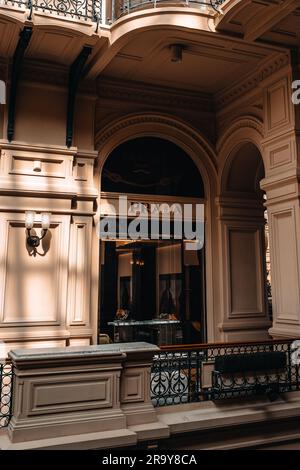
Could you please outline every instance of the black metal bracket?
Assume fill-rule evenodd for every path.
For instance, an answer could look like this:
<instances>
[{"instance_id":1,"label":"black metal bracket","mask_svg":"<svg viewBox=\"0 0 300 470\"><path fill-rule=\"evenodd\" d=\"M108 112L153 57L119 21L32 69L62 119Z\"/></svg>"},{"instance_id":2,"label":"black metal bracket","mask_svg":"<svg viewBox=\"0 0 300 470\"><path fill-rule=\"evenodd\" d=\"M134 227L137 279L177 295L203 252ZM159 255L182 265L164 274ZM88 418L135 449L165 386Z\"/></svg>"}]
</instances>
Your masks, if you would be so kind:
<instances>
[{"instance_id":1,"label":"black metal bracket","mask_svg":"<svg viewBox=\"0 0 300 470\"><path fill-rule=\"evenodd\" d=\"M32 20L33 10L33 5L32 0L28 0L27 7L29 10L29 15L27 19L30 21Z\"/></svg>"},{"instance_id":2,"label":"black metal bracket","mask_svg":"<svg viewBox=\"0 0 300 470\"><path fill-rule=\"evenodd\" d=\"M66 144L69 149L72 145L74 128L74 114L75 100L79 82L82 77L84 73L84 67L89 56L93 48L85 46L82 50L71 66L69 74L68 98L67 113L66 139Z\"/></svg>"},{"instance_id":3,"label":"black metal bracket","mask_svg":"<svg viewBox=\"0 0 300 470\"><path fill-rule=\"evenodd\" d=\"M20 77L20 73L23 59L25 52L29 44L32 34L32 28L26 26L20 33L19 40L14 53L12 67L10 89L9 100L8 113L7 136L8 141L11 142L14 136L15 118L15 112L16 102L18 83Z\"/></svg>"},{"instance_id":4,"label":"black metal bracket","mask_svg":"<svg viewBox=\"0 0 300 470\"><path fill-rule=\"evenodd\" d=\"M46 229L42 229L42 232L40 237L36 235L31 235L31 229L27 229L27 243L29 247L33 248L37 248L40 244L41 240L46 236L48 230Z\"/></svg>"}]
</instances>

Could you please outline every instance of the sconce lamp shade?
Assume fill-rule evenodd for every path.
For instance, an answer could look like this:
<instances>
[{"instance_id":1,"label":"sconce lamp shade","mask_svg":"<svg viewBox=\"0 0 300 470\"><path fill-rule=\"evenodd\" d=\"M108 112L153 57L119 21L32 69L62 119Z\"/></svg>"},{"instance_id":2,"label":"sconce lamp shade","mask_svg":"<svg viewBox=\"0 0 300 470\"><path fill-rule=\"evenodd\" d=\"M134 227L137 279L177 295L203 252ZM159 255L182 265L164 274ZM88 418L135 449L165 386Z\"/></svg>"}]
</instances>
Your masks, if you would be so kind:
<instances>
[{"instance_id":1,"label":"sconce lamp shade","mask_svg":"<svg viewBox=\"0 0 300 470\"><path fill-rule=\"evenodd\" d=\"M25 214L25 227L28 229L32 229L34 225L35 219L35 212L33 211L26 211Z\"/></svg>"},{"instance_id":2,"label":"sconce lamp shade","mask_svg":"<svg viewBox=\"0 0 300 470\"><path fill-rule=\"evenodd\" d=\"M33 163L33 171L36 172L41 172L42 168L42 165L40 160L35 160Z\"/></svg>"},{"instance_id":3,"label":"sconce lamp shade","mask_svg":"<svg viewBox=\"0 0 300 470\"><path fill-rule=\"evenodd\" d=\"M41 212L41 221L42 227L44 230L48 230L50 226L51 218L51 213L47 212L43 212L42 214Z\"/></svg>"}]
</instances>

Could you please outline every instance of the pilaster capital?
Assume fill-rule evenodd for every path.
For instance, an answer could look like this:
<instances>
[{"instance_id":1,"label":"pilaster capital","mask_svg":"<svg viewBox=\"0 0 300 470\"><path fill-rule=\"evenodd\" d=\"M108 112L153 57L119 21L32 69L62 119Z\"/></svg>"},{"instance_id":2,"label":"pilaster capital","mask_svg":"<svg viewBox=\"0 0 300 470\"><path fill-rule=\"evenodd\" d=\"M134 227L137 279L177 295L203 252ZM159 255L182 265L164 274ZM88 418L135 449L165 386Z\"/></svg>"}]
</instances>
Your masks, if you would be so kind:
<instances>
[{"instance_id":1,"label":"pilaster capital","mask_svg":"<svg viewBox=\"0 0 300 470\"><path fill-rule=\"evenodd\" d=\"M261 189L266 192L267 196L267 200L266 205L283 202L288 200L295 199L299 198L299 192L300 175L299 171L295 169L286 172L280 175L279 174L269 177L264 178L260 183Z\"/></svg>"}]
</instances>

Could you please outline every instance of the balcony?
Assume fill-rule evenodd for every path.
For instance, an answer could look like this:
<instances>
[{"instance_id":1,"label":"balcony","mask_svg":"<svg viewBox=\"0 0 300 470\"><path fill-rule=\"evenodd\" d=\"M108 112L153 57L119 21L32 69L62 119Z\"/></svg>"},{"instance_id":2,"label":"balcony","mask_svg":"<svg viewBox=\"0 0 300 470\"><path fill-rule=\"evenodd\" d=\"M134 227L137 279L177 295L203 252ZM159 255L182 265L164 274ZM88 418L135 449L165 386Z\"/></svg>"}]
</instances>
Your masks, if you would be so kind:
<instances>
[{"instance_id":1,"label":"balcony","mask_svg":"<svg viewBox=\"0 0 300 470\"><path fill-rule=\"evenodd\" d=\"M160 354L154 355L151 379L151 394L153 405L157 407L210 400L227 400L233 398L245 399L249 397L260 396L265 396L275 400L282 393L300 390L300 370L298 364L293 363L292 341L270 341L254 343L238 343L179 346L162 346Z\"/></svg>"},{"instance_id":2,"label":"balcony","mask_svg":"<svg viewBox=\"0 0 300 470\"><path fill-rule=\"evenodd\" d=\"M91 21L99 24L104 23L110 24L127 14L141 10L162 7L184 7L197 8L204 12L220 12L221 6L226 0L132 0L114 0L110 1L98 0L2 0L0 6L27 13L27 19L31 20L34 13L43 13L47 15L57 16L60 18L66 18L84 21Z\"/></svg>"},{"instance_id":3,"label":"balcony","mask_svg":"<svg viewBox=\"0 0 300 470\"><path fill-rule=\"evenodd\" d=\"M148 9L158 8L163 7L169 7L196 8L203 12L213 12L217 13L221 12L221 5L227 0L158 0L112 0L112 22L113 22L123 16L137 11Z\"/></svg>"},{"instance_id":4,"label":"balcony","mask_svg":"<svg viewBox=\"0 0 300 470\"><path fill-rule=\"evenodd\" d=\"M4 0L0 3L0 7L3 6L9 9L14 9L27 14L27 19L32 21L33 13L43 13L47 15L52 15L53 17L66 18L85 21L91 21L100 24L102 21L102 0Z\"/></svg>"},{"instance_id":5,"label":"balcony","mask_svg":"<svg viewBox=\"0 0 300 470\"><path fill-rule=\"evenodd\" d=\"M204 446L219 446L214 431L218 426L223 448L230 447L232 443L225 444L229 427L234 434L236 426L244 430L244 436L237 447L242 448L253 445L253 431L256 445L259 441L257 431L259 425L272 430L262 436L261 442L280 442L282 426L287 426L288 438L292 440L294 435L299 436L299 429L294 429L295 418L300 416L300 394L299 351L291 341L280 340L263 342L216 344L166 347L162 348L146 343L125 343L84 347L53 348L37 350L16 350L10 353L11 361L1 368L0 380L1 396L0 419L0 449L41 448L45 445L66 448L74 442L87 448L123 447L153 440L161 441L162 446L176 443L178 433L201 443L204 436L211 434L211 443ZM256 423L258 427L251 431L248 423ZM237 430L238 437L242 431Z\"/></svg>"}]
</instances>

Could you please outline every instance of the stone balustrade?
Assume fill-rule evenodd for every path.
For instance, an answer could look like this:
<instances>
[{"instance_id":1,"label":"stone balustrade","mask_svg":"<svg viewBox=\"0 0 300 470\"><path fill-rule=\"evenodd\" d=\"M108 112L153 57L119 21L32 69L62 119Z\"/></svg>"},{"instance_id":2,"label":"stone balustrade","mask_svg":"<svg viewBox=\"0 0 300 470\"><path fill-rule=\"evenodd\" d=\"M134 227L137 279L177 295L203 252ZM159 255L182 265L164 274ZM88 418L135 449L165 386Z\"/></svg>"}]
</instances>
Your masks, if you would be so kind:
<instances>
[{"instance_id":1,"label":"stone balustrade","mask_svg":"<svg viewBox=\"0 0 300 470\"><path fill-rule=\"evenodd\" d=\"M158 421L150 396L150 375L153 356L159 348L148 343L127 343L95 346L39 349L17 349L9 353L14 368L13 399L13 416L7 429L0 438L0 448L5 449L48 448L99 448L136 445L137 441L156 439L168 436L168 427Z\"/></svg>"},{"instance_id":2,"label":"stone balustrade","mask_svg":"<svg viewBox=\"0 0 300 470\"><path fill-rule=\"evenodd\" d=\"M283 394L276 402L270 402L265 396L251 400L243 399L222 402L204 401L154 409L151 401L149 384L153 357L158 351L159 347L146 343L127 343L94 346L39 349L20 349L11 351L10 355L14 369L13 398L13 415L8 427L0 430L0 450L47 449L98 449L131 448L141 444L146 447L157 443L159 449L232 449L279 445L283 442L299 440L300 426L295 418L300 416L300 391ZM249 423L260 425L249 430Z\"/></svg>"}]
</instances>

